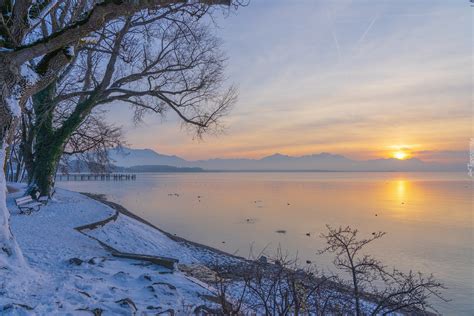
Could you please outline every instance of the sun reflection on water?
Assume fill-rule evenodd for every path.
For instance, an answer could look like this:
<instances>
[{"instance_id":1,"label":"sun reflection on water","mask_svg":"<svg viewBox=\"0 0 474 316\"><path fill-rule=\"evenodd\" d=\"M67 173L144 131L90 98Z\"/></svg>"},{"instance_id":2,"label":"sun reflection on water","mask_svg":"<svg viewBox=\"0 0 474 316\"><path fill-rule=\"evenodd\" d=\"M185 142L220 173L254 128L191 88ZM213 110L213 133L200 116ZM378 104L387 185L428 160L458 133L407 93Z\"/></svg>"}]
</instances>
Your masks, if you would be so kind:
<instances>
[{"instance_id":1,"label":"sun reflection on water","mask_svg":"<svg viewBox=\"0 0 474 316\"><path fill-rule=\"evenodd\" d=\"M397 199L400 203L404 203L405 199L406 201L407 189L407 181L401 179L396 181L396 193Z\"/></svg>"}]
</instances>

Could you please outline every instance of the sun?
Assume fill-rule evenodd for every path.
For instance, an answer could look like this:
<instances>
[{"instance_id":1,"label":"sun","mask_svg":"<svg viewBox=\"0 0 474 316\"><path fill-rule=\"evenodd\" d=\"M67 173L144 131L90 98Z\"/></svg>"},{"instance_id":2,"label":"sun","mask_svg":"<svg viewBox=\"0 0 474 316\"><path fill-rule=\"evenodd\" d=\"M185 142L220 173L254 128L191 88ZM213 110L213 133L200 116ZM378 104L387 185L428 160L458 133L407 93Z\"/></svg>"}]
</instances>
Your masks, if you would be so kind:
<instances>
[{"instance_id":1,"label":"sun","mask_svg":"<svg viewBox=\"0 0 474 316\"><path fill-rule=\"evenodd\" d=\"M409 155L405 152L401 151L395 151L397 152L393 152L393 157L397 159L402 160L406 159L408 156Z\"/></svg>"}]
</instances>

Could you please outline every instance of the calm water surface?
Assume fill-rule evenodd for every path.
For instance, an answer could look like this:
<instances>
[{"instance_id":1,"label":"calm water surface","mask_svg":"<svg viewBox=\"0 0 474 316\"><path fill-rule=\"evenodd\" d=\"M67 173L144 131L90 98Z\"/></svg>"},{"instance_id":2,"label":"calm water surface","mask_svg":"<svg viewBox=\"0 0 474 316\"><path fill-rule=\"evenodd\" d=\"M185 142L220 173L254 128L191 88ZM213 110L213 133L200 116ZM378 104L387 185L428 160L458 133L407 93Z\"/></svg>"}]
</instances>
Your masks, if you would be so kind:
<instances>
[{"instance_id":1,"label":"calm water surface","mask_svg":"<svg viewBox=\"0 0 474 316\"><path fill-rule=\"evenodd\" d=\"M299 257L301 261L311 260L327 270L332 270L330 258L316 255L316 251L324 246L323 241L318 236L325 231L326 223L333 226L348 225L358 228L362 234L369 235L374 231L386 231L387 235L367 249L372 254L389 266L395 266L404 271L415 270L427 273L431 272L449 288L444 294L453 301L449 303L436 303L437 308L446 315L473 315L474 254L473 239L473 182L466 174L460 173L185 173L139 174L136 181L112 182L59 182L58 186L76 191L106 194L110 200L115 201L167 231L189 239L246 257L252 247L256 253L266 248L269 253L280 247ZM275 232L284 229L285 234Z\"/></svg>"}]
</instances>

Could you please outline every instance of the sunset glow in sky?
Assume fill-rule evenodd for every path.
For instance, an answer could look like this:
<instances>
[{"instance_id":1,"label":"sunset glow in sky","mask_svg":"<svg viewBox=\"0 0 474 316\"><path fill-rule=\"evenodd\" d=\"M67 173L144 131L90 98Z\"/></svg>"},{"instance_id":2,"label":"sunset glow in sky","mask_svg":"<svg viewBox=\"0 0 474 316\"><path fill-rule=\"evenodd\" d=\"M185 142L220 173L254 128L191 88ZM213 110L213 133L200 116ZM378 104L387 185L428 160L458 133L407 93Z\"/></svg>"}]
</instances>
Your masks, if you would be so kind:
<instances>
[{"instance_id":1,"label":"sunset glow in sky","mask_svg":"<svg viewBox=\"0 0 474 316\"><path fill-rule=\"evenodd\" d=\"M429 161L458 162L467 160L467 153L472 132L471 83L472 10L466 0L438 1L396 1L382 0L360 1L356 0L324 1L315 0L279 1L252 0L250 5L227 17L218 19L220 29L216 31L223 40L225 50L229 58L227 72L229 83L235 83L239 89L239 101L225 121L226 132L218 136L206 136L204 141L193 140L192 135L181 129L174 116L147 118L142 125L134 126L126 106L114 107L111 120L124 126L129 145L136 148L151 148L161 153L174 154L190 159L204 159L216 157L260 157L278 152L290 155L302 155L323 152L342 154L354 159L385 158L393 157L399 159L415 157Z\"/></svg>"}]
</instances>

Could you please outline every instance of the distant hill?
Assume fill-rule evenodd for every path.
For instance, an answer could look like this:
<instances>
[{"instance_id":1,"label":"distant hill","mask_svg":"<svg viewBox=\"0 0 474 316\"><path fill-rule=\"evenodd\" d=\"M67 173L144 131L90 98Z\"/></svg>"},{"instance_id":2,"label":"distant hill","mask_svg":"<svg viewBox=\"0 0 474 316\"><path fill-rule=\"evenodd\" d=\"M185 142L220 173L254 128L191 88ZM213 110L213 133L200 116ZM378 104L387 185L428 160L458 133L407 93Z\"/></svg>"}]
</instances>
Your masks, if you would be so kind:
<instances>
[{"instance_id":1,"label":"distant hill","mask_svg":"<svg viewBox=\"0 0 474 316\"><path fill-rule=\"evenodd\" d=\"M391 158L385 159L363 160L353 160L343 156L329 153L322 153L295 157L277 153L260 159L221 159L221 158L205 160L189 161L179 157L160 154L150 149L137 149L125 148L120 152L111 151L111 155L115 165L125 167L139 166L141 169L145 166L160 165L191 168L200 168L205 170L214 171L218 170L223 171L459 171L466 170L465 165L455 164L445 164L424 162L416 158L401 160Z\"/></svg>"},{"instance_id":2,"label":"distant hill","mask_svg":"<svg viewBox=\"0 0 474 316\"><path fill-rule=\"evenodd\" d=\"M104 166L100 164L96 163L87 163L82 160L74 159L69 161L67 165L60 163L58 170L59 173L97 173L114 172L117 167L113 165L109 166Z\"/></svg>"},{"instance_id":3,"label":"distant hill","mask_svg":"<svg viewBox=\"0 0 474 316\"><path fill-rule=\"evenodd\" d=\"M150 149L136 149L124 148L121 150L110 150L109 154L112 160L113 164L123 167L141 166L148 165L163 165L179 167L188 165L187 161L179 157L160 154Z\"/></svg>"}]
</instances>

